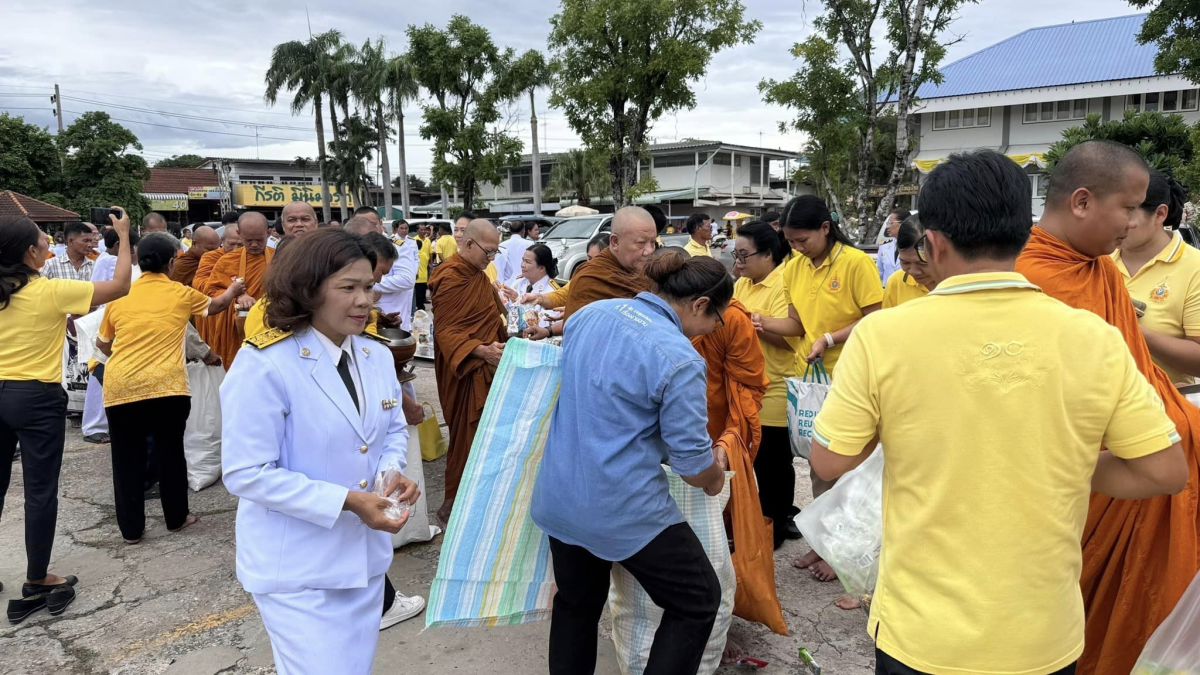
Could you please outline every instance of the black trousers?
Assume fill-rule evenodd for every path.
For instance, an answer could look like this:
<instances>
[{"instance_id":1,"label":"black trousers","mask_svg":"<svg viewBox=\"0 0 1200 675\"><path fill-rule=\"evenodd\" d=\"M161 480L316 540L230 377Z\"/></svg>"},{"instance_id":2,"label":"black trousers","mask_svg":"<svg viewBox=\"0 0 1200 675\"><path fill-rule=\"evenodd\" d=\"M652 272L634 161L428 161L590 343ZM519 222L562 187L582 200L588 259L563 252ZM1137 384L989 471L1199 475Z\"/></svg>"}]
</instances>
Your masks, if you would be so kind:
<instances>
[{"instance_id":1,"label":"black trousers","mask_svg":"<svg viewBox=\"0 0 1200 675\"><path fill-rule=\"evenodd\" d=\"M764 516L772 519L774 524L774 547L779 548L786 539L786 528L788 523L800 510L793 505L796 485L796 477L788 429L784 427L764 426L762 428L762 438L759 449L754 461L754 467L758 485L761 506Z\"/></svg>"},{"instance_id":2,"label":"black trousers","mask_svg":"<svg viewBox=\"0 0 1200 675\"><path fill-rule=\"evenodd\" d=\"M382 613L385 616L394 604L396 591L391 581L389 576L385 573L384 595Z\"/></svg>"},{"instance_id":3,"label":"black trousers","mask_svg":"<svg viewBox=\"0 0 1200 675\"><path fill-rule=\"evenodd\" d=\"M644 675L693 675L697 672L721 602L721 590L719 581L703 548L690 526L683 522L667 528L641 550L620 564L640 583L654 603L665 611L655 636ZM612 562L598 558L582 547L566 544L551 537L550 543L557 590L554 600L549 643L549 671L551 675L585 675L594 673L597 657L598 624L608 596Z\"/></svg>"},{"instance_id":4,"label":"black trousers","mask_svg":"<svg viewBox=\"0 0 1200 675\"><path fill-rule=\"evenodd\" d=\"M423 282L415 283L414 290L414 300L413 304L414 312L419 309L423 311L426 307L427 295L427 283Z\"/></svg>"},{"instance_id":5,"label":"black trousers","mask_svg":"<svg viewBox=\"0 0 1200 675\"><path fill-rule=\"evenodd\" d=\"M145 490L148 437L153 439L164 519L168 528L173 530L182 527L189 513L186 465L183 449L184 430L190 410L190 398L185 396L170 396L105 407L110 427L115 503L118 526L125 539L140 539L145 530Z\"/></svg>"},{"instance_id":6,"label":"black trousers","mask_svg":"<svg viewBox=\"0 0 1200 675\"><path fill-rule=\"evenodd\" d=\"M31 381L0 381L0 513L10 484L14 453L19 440L22 452L21 458L25 497L25 542L27 558L27 580L39 581L47 575L56 527L59 483L64 448L67 395L60 384Z\"/></svg>"},{"instance_id":7,"label":"black trousers","mask_svg":"<svg viewBox=\"0 0 1200 675\"><path fill-rule=\"evenodd\" d=\"M924 672L918 671L907 666L879 649L876 649L876 675L926 675ZM1077 666L1074 663L1064 668L1049 675L1074 675Z\"/></svg>"}]
</instances>

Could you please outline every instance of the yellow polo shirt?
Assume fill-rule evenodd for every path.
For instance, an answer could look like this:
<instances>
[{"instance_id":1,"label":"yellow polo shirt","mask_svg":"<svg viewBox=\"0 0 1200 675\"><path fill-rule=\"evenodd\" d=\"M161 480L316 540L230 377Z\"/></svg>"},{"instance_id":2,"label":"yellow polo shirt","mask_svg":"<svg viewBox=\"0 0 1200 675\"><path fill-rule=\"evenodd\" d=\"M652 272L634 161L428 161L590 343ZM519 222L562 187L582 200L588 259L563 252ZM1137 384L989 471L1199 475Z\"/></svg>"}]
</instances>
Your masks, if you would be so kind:
<instances>
[{"instance_id":1,"label":"yellow polo shirt","mask_svg":"<svg viewBox=\"0 0 1200 675\"><path fill-rule=\"evenodd\" d=\"M797 347L796 364L801 372L807 364L803 361L809 354L816 339L823 339L824 334L840 330L865 316L861 309L883 302L883 291L876 266L867 254L860 250L837 243L819 267L815 267L811 259L803 255L798 255L785 265L784 280L790 302L800 317L805 330L802 343ZM824 351L823 361L826 371L832 376L843 345L839 344Z\"/></svg>"},{"instance_id":2,"label":"yellow polo shirt","mask_svg":"<svg viewBox=\"0 0 1200 675\"><path fill-rule=\"evenodd\" d=\"M498 271L494 263L495 262L489 262L488 267L483 271L491 283L496 283L498 276Z\"/></svg>"},{"instance_id":3,"label":"yellow polo shirt","mask_svg":"<svg viewBox=\"0 0 1200 675\"><path fill-rule=\"evenodd\" d=\"M765 369L769 384L762 401L760 417L763 426L786 427L787 388L784 378L797 376L796 363L796 353L759 340L765 360ZM784 283L784 267L779 265L759 283L755 283L748 277L743 276L735 282L734 296L751 312L774 318L786 318L788 314L788 297ZM801 339L789 339L789 342L798 344Z\"/></svg>"},{"instance_id":4,"label":"yellow polo shirt","mask_svg":"<svg viewBox=\"0 0 1200 675\"><path fill-rule=\"evenodd\" d=\"M131 286L129 294L107 305L98 333L99 340L112 343L112 353L105 368L104 405L108 407L160 397L190 395L185 366L184 336L189 318L206 316L211 300L208 296L194 289L175 282L162 273L144 273Z\"/></svg>"},{"instance_id":5,"label":"yellow polo shirt","mask_svg":"<svg viewBox=\"0 0 1200 675\"><path fill-rule=\"evenodd\" d=\"M1165 248L1131 277L1118 250L1112 256L1122 274L1131 297L1145 303L1147 307L1145 314L1138 322L1142 328L1177 338L1200 337L1200 252L1185 243L1176 231ZM1196 379L1156 360L1154 360L1177 383L1193 383Z\"/></svg>"},{"instance_id":6,"label":"yellow polo shirt","mask_svg":"<svg viewBox=\"0 0 1200 675\"><path fill-rule=\"evenodd\" d=\"M420 247L418 253L418 269L415 283L427 283L429 262L432 252L432 244L425 238L417 237L413 239L420 242Z\"/></svg>"},{"instance_id":7,"label":"yellow polo shirt","mask_svg":"<svg viewBox=\"0 0 1200 675\"><path fill-rule=\"evenodd\" d=\"M0 309L0 381L38 381L59 384L62 380L62 356L68 314L83 315L89 311L94 289L92 282L61 279L48 279L34 275L25 287L11 296L7 305Z\"/></svg>"},{"instance_id":8,"label":"yellow polo shirt","mask_svg":"<svg viewBox=\"0 0 1200 675\"><path fill-rule=\"evenodd\" d=\"M248 311L244 326L244 338L248 339L268 330L265 321L265 312L267 305L267 300L265 296L257 300ZM228 311L237 311L236 308L231 307Z\"/></svg>"},{"instance_id":9,"label":"yellow polo shirt","mask_svg":"<svg viewBox=\"0 0 1200 675\"><path fill-rule=\"evenodd\" d=\"M1120 458L1138 458L1170 447L1180 439L1152 386L1140 374L1120 333L1091 312L1078 310L1045 295L1018 273L958 275L943 282L925 299L871 315L857 326L842 355L838 376L814 424L814 437L834 453L854 457L878 430L885 459L882 500L883 538L878 578L867 629L880 649L916 670L937 675L1044 673L1058 671L1079 658L1084 646L1084 610L1079 581L1082 565L1081 544L1097 455L1102 446ZM940 358L913 358L928 351L935 344Z\"/></svg>"},{"instance_id":10,"label":"yellow polo shirt","mask_svg":"<svg viewBox=\"0 0 1200 675\"><path fill-rule=\"evenodd\" d=\"M704 256L711 257L711 251L707 245L698 243L690 237L684 247L690 256Z\"/></svg>"},{"instance_id":11,"label":"yellow polo shirt","mask_svg":"<svg viewBox=\"0 0 1200 675\"><path fill-rule=\"evenodd\" d=\"M458 247L453 237L449 235L446 235L441 237L434 242L433 249L438 255L439 264L446 261L457 252Z\"/></svg>"},{"instance_id":12,"label":"yellow polo shirt","mask_svg":"<svg viewBox=\"0 0 1200 675\"><path fill-rule=\"evenodd\" d=\"M911 277L906 275L903 270L896 270L888 279L884 291L883 308L885 309L898 306L908 301L923 297L930 292L928 288L917 282Z\"/></svg>"}]
</instances>

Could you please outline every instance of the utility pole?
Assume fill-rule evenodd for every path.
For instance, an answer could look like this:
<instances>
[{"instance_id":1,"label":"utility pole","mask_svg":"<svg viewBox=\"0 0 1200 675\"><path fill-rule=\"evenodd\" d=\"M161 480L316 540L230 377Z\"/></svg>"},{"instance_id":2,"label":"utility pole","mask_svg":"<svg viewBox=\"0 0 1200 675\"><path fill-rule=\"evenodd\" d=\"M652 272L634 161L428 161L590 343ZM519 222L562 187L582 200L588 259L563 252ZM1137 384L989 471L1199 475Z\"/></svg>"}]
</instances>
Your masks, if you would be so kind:
<instances>
[{"instance_id":1,"label":"utility pole","mask_svg":"<svg viewBox=\"0 0 1200 675\"><path fill-rule=\"evenodd\" d=\"M534 98L534 89L530 88L529 92L531 109L532 143L532 150L531 181L533 196L533 211L535 215L542 215L542 200L541 167L537 135L538 123Z\"/></svg>"},{"instance_id":2,"label":"utility pole","mask_svg":"<svg viewBox=\"0 0 1200 675\"><path fill-rule=\"evenodd\" d=\"M63 121L62 114L61 97L58 83L54 84L55 92L51 100L55 105L55 112L57 120L58 135L61 135L63 131ZM58 149L60 163L60 175L65 173L65 162L61 145Z\"/></svg>"}]
</instances>

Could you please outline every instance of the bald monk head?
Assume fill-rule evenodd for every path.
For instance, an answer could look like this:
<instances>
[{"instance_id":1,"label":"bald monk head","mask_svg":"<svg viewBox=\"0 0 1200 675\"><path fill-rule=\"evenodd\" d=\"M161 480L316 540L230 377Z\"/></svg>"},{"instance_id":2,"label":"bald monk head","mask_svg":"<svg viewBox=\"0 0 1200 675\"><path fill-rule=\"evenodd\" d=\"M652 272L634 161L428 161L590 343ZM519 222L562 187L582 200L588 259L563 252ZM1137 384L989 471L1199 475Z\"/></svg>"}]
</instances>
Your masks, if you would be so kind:
<instances>
[{"instance_id":1,"label":"bald monk head","mask_svg":"<svg viewBox=\"0 0 1200 675\"><path fill-rule=\"evenodd\" d=\"M206 226L200 226L195 228L192 234L192 245L190 250L196 250L195 255L198 257L220 246L220 239L216 232L212 227Z\"/></svg>"},{"instance_id":2,"label":"bald monk head","mask_svg":"<svg viewBox=\"0 0 1200 675\"><path fill-rule=\"evenodd\" d=\"M459 255L480 270L485 270L495 257L499 247L499 234L495 226L489 221L485 219L474 219L467 224L463 231L460 244Z\"/></svg>"},{"instance_id":3,"label":"bald monk head","mask_svg":"<svg viewBox=\"0 0 1200 675\"><path fill-rule=\"evenodd\" d=\"M343 230L359 236L363 236L369 233L375 233L376 229L373 223L368 218L360 216L355 216L348 220L342 227Z\"/></svg>"},{"instance_id":4,"label":"bald monk head","mask_svg":"<svg viewBox=\"0 0 1200 675\"><path fill-rule=\"evenodd\" d=\"M1127 234L1134 214L1145 199L1149 180L1149 170L1141 156L1129 146L1106 140L1090 140L1074 146L1057 163L1050 178L1043 215L1039 226L1080 253L1090 257L1109 255L1116 250Z\"/></svg>"},{"instance_id":5,"label":"bald monk head","mask_svg":"<svg viewBox=\"0 0 1200 675\"><path fill-rule=\"evenodd\" d=\"M646 210L636 206L629 206L618 210L614 216L609 248L623 268L634 273L640 273L655 250L657 228L653 217Z\"/></svg>"},{"instance_id":6,"label":"bald monk head","mask_svg":"<svg viewBox=\"0 0 1200 675\"><path fill-rule=\"evenodd\" d=\"M247 252L252 255L261 255L265 252L269 226L264 215L256 212L246 212L239 217L238 224L238 229Z\"/></svg>"},{"instance_id":7,"label":"bald monk head","mask_svg":"<svg viewBox=\"0 0 1200 675\"><path fill-rule=\"evenodd\" d=\"M143 218L140 233L143 236L150 233L167 231L167 224L163 216L155 212L150 212Z\"/></svg>"},{"instance_id":8,"label":"bald monk head","mask_svg":"<svg viewBox=\"0 0 1200 675\"><path fill-rule=\"evenodd\" d=\"M355 218L364 218L373 225L374 231L383 234L384 232L382 221L378 213L374 208L367 206L360 206L355 211Z\"/></svg>"},{"instance_id":9,"label":"bald monk head","mask_svg":"<svg viewBox=\"0 0 1200 675\"><path fill-rule=\"evenodd\" d=\"M231 252L242 247L243 243L237 222L226 224L221 242L222 248L227 252Z\"/></svg>"},{"instance_id":10,"label":"bald monk head","mask_svg":"<svg viewBox=\"0 0 1200 675\"><path fill-rule=\"evenodd\" d=\"M280 218L285 235L298 235L317 229L318 223L315 211L311 205L306 202L294 201L284 207Z\"/></svg>"}]
</instances>

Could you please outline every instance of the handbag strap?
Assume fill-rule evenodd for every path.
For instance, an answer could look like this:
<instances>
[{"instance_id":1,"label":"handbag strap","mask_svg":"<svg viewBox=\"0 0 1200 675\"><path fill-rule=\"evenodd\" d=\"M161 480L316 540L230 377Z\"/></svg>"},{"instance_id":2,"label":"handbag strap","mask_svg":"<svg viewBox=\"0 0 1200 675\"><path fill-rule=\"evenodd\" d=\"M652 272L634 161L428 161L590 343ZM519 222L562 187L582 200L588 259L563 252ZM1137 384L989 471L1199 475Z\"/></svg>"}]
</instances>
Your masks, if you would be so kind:
<instances>
[{"instance_id":1,"label":"handbag strap","mask_svg":"<svg viewBox=\"0 0 1200 675\"><path fill-rule=\"evenodd\" d=\"M828 375L823 364L823 359L819 358L807 366L802 377L802 381L807 382L811 382L825 384L831 384L831 380Z\"/></svg>"}]
</instances>

